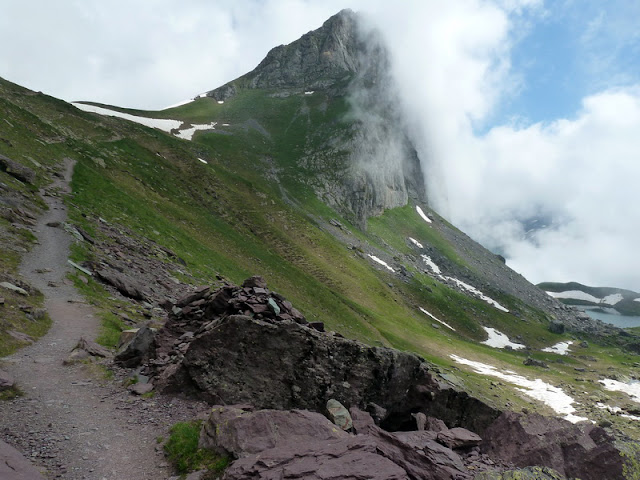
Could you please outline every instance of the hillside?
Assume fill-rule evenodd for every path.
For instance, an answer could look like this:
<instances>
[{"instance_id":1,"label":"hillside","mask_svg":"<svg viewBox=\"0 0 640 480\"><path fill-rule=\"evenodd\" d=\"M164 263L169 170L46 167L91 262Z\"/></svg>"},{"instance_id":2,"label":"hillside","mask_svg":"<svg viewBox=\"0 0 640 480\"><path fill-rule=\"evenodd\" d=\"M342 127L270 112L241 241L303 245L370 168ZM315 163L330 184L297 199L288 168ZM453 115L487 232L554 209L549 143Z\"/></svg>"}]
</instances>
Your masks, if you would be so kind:
<instances>
[{"instance_id":1,"label":"hillside","mask_svg":"<svg viewBox=\"0 0 640 480\"><path fill-rule=\"evenodd\" d=\"M353 12L342 12L296 42L274 49L255 70L182 106L153 113L88 103L72 105L0 79L0 206L0 253L3 283L26 290L27 296L4 284L0 333L0 355L7 355L45 333L50 318L41 310L44 298L19 271L22 256L35 244L35 220L48 208L40 195L60 197L50 182L61 177L63 166L75 161L70 194L63 198L69 213L68 222L47 227L67 230L74 238L67 277L101 318L100 344L115 349L121 330L144 325L161 328L181 298L198 286L240 285L247 278L258 274L311 322L322 322L325 329L370 345L390 347L417 354L428 362L438 384L451 388L448 409L478 401L497 411L539 412L577 422L588 419L603 425L625 442L640 436L635 419L637 398L624 394L634 374L640 342L635 332L616 329L585 317L547 295L431 209L424 188L422 166L393 106L392 85L385 75L385 52L373 36L362 42ZM372 54L362 63L362 49Z\"/></svg>"}]
</instances>

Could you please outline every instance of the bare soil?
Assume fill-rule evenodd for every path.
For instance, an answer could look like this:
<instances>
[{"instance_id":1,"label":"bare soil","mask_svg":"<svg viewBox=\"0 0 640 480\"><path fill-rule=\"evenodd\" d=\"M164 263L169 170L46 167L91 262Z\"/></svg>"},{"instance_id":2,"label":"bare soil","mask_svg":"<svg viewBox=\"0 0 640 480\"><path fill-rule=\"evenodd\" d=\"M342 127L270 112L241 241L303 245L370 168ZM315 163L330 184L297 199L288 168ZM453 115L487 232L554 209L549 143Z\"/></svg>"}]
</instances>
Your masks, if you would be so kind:
<instances>
[{"instance_id":1,"label":"bare soil","mask_svg":"<svg viewBox=\"0 0 640 480\"><path fill-rule=\"evenodd\" d=\"M2 367L14 376L25 395L11 401L0 402L0 437L18 449L37 466L41 467L45 477L75 480L128 480L167 479L172 472L163 455L161 443L168 435L168 427L176 422L203 415L207 408L203 404L156 395L150 398L135 397L120 382L129 372L116 370L115 379L108 380L103 377L104 370L94 365L79 364L63 367L63 362L82 335L93 340L99 330L99 320L93 308L85 303L66 276L71 267L67 262L71 237L64 229L47 226L50 222L65 222L66 209L61 196L68 191L74 164L67 162L63 173L47 191L59 189L61 195L43 196L50 209L37 221L36 232L39 243L24 257L20 272L22 277L45 294L45 306L53 322L50 331L37 342L0 361Z\"/></svg>"}]
</instances>

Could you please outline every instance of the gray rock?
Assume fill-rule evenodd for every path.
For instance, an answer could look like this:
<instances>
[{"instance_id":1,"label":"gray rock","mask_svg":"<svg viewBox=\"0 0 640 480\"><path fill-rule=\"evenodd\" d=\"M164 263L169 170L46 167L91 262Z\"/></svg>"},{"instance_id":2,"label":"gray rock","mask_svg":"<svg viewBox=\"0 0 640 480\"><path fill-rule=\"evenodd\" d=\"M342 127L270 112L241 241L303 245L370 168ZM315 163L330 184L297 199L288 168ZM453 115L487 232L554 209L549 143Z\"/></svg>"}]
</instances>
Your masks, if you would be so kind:
<instances>
[{"instance_id":1,"label":"gray rock","mask_svg":"<svg viewBox=\"0 0 640 480\"><path fill-rule=\"evenodd\" d=\"M329 415L329 418L335 425L339 426L342 430L347 431L351 430L353 427L353 423L349 411L338 401L334 399L331 399L327 401L326 407Z\"/></svg>"},{"instance_id":2,"label":"gray rock","mask_svg":"<svg viewBox=\"0 0 640 480\"><path fill-rule=\"evenodd\" d=\"M267 287L267 283L264 279L263 277L257 275L249 278L244 281L242 285L243 288L261 288L265 289Z\"/></svg>"},{"instance_id":3,"label":"gray rock","mask_svg":"<svg viewBox=\"0 0 640 480\"><path fill-rule=\"evenodd\" d=\"M565 331L565 325L561 322L556 321L552 321L549 326L548 328L551 333L560 334L564 333Z\"/></svg>"},{"instance_id":4,"label":"gray rock","mask_svg":"<svg viewBox=\"0 0 640 480\"><path fill-rule=\"evenodd\" d=\"M0 170L4 171L15 178L25 183L33 184L36 178L36 173L30 168L20 164L5 156L0 154Z\"/></svg>"},{"instance_id":5,"label":"gray rock","mask_svg":"<svg viewBox=\"0 0 640 480\"><path fill-rule=\"evenodd\" d=\"M153 390L153 384L149 383L135 383L137 384L130 385L128 388L129 391L137 395L143 395L149 393Z\"/></svg>"},{"instance_id":6,"label":"gray rock","mask_svg":"<svg viewBox=\"0 0 640 480\"><path fill-rule=\"evenodd\" d=\"M534 366L543 368L548 369L549 367L545 362L529 357L523 361L523 365L528 366Z\"/></svg>"},{"instance_id":7,"label":"gray rock","mask_svg":"<svg viewBox=\"0 0 640 480\"><path fill-rule=\"evenodd\" d=\"M112 355L111 351L105 347L102 346L93 341L89 340L85 337L81 337L76 346L73 350L84 350L90 355L104 358L111 357Z\"/></svg>"},{"instance_id":8,"label":"gray rock","mask_svg":"<svg viewBox=\"0 0 640 480\"><path fill-rule=\"evenodd\" d=\"M137 300L146 301L147 297L141 286L137 285L135 281L125 275L104 269L96 271L96 276L102 281L114 287L124 296Z\"/></svg>"},{"instance_id":9,"label":"gray rock","mask_svg":"<svg viewBox=\"0 0 640 480\"><path fill-rule=\"evenodd\" d=\"M24 296L28 296L29 294L26 290L13 284L9 282L0 282L0 287L2 287L8 290L10 290Z\"/></svg>"},{"instance_id":10,"label":"gray rock","mask_svg":"<svg viewBox=\"0 0 640 480\"><path fill-rule=\"evenodd\" d=\"M143 325L136 333L132 339L121 348L114 358L114 362L125 367L132 368L139 365L154 355L155 349L155 334L151 328Z\"/></svg>"},{"instance_id":11,"label":"gray rock","mask_svg":"<svg viewBox=\"0 0 640 480\"><path fill-rule=\"evenodd\" d=\"M0 478L8 480L45 480L45 477L17 450L0 439Z\"/></svg>"},{"instance_id":12,"label":"gray rock","mask_svg":"<svg viewBox=\"0 0 640 480\"><path fill-rule=\"evenodd\" d=\"M8 390L14 386L15 382L13 378L9 373L4 371L0 369L0 391Z\"/></svg>"}]
</instances>

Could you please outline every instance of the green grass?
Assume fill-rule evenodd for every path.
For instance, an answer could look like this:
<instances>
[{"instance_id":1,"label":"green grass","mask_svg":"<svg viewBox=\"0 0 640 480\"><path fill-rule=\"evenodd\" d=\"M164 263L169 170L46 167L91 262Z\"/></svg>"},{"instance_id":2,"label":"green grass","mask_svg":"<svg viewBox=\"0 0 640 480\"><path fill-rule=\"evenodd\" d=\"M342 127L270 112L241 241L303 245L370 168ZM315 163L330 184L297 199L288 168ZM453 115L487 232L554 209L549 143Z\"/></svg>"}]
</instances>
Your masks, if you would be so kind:
<instances>
[{"instance_id":1,"label":"green grass","mask_svg":"<svg viewBox=\"0 0 640 480\"><path fill-rule=\"evenodd\" d=\"M170 435L164 447L164 449L170 462L172 463L179 474L185 474L193 471L205 469L212 473L221 474L230 463L230 458L216 455L210 451L198 448L199 435L202 421L193 421L191 422L179 422L172 426L170 430Z\"/></svg>"},{"instance_id":2,"label":"green grass","mask_svg":"<svg viewBox=\"0 0 640 480\"><path fill-rule=\"evenodd\" d=\"M24 395L24 392L16 385L15 385L5 390L0 391L0 401L9 401Z\"/></svg>"}]
</instances>

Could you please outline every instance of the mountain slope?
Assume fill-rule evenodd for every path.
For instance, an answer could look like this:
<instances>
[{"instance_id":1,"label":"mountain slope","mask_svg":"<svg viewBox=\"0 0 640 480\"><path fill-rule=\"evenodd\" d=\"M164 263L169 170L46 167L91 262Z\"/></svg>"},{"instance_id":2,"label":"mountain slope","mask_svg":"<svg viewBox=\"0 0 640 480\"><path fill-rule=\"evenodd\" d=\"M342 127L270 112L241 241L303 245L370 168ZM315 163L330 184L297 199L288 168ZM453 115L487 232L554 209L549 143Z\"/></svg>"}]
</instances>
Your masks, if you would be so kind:
<instances>
[{"instance_id":1,"label":"mountain slope","mask_svg":"<svg viewBox=\"0 0 640 480\"><path fill-rule=\"evenodd\" d=\"M587 399L594 395L624 405L624 395L604 392L598 380L612 368L624 375L632 375L633 354L621 349L637 339L580 318L527 281L428 207L420 186L419 162L393 110L370 105L380 87L367 82L367 69L347 61L329 66L312 93L294 83L275 84L269 65L302 55L304 45L340 50L345 23L338 16L336 33L328 22L324 32L268 56L254 75L231 82L235 92L218 100L215 95L157 113L110 108L148 118L175 119L179 125L174 134L195 124L216 126L195 132L192 141L122 119L85 112L58 100L0 81L0 94L7 121L0 123L0 153L23 165L31 164L44 185L52 173L45 167L59 165L65 156L77 160L69 203L71 223L94 241L77 240L72 258L97 276L72 275L77 285L103 312L106 344L113 340L113 330L147 321L161 323L167 314L159 307L166 297L178 298L191 285L241 281L252 274L264 275L270 288L281 293L307 316L348 337L416 352L440 367L442 382L450 382L500 408L525 408L557 413L553 406L535 401L518 390L468 369L452 356L493 365L498 369L540 378L550 385L561 385L574 397L576 412L598 420L608 415ZM98 274L125 277L144 291L143 298L132 299L97 280ZM542 351L562 341L578 343L588 342L571 356ZM496 331L526 349L495 348L506 344L489 341ZM546 371L521 365L528 355L549 365ZM572 334L551 333L548 328L555 320L564 323ZM373 112L370 122L357 114L365 107ZM286 83L307 75L302 66ZM615 418L621 429L635 429L623 419ZM8 185L13 177L0 171L1 180ZM390 158L389 171L377 171ZM576 381L576 368L585 370ZM392 151L378 149L391 143Z\"/></svg>"}]
</instances>

